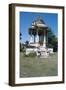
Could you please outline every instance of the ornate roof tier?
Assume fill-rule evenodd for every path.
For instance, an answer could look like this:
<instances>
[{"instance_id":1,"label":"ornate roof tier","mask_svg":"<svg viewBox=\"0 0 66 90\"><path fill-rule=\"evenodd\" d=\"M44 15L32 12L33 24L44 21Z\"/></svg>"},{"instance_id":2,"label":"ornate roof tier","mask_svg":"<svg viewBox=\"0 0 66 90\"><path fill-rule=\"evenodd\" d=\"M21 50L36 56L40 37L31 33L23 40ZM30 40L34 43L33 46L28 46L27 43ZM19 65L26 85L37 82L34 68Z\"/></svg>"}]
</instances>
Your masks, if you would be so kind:
<instances>
[{"instance_id":1,"label":"ornate roof tier","mask_svg":"<svg viewBox=\"0 0 66 90\"><path fill-rule=\"evenodd\" d=\"M32 22L32 26L34 26L46 28L48 27L45 23L41 17L39 17L34 21Z\"/></svg>"},{"instance_id":2,"label":"ornate roof tier","mask_svg":"<svg viewBox=\"0 0 66 90\"><path fill-rule=\"evenodd\" d=\"M31 28L30 26L29 29L29 34L33 34L36 35L37 34L37 30L39 35L41 34L44 34L44 31L48 31L48 27L45 23L41 17L40 17L38 18L32 22Z\"/></svg>"}]
</instances>

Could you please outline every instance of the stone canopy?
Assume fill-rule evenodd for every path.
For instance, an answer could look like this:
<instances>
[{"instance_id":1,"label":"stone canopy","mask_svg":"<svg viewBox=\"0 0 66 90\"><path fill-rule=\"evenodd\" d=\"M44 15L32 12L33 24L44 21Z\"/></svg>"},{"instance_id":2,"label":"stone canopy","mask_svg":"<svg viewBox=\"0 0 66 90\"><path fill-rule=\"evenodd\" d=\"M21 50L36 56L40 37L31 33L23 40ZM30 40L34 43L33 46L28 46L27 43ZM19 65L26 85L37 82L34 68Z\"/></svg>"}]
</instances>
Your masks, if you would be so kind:
<instances>
[{"instance_id":1,"label":"stone canopy","mask_svg":"<svg viewBox=\"0 0 66 90\"><path fill-rule=\"evenodd\" d=\"M45 31L47 34L48 30L48 26L47 26L42 18L36 18L38 19L34 20L28 30L30 31L28 31L31 36L31 34L36 35L38 32L38 35L40 35L44 34Z\"/></svg>"},{"instance_id":2,"label":"stone canopy","mask_svg":"<svg viewBox=\"0 0 66 90\"><path fill-rule=\"evenodd\" d=\"M33 21L31 25L28 29L29 37L30 35L29 42L29 46L32 46L28 49L27 47L26 51L26 55L27 53L36 52L37 57L39 55L41 57L46 57L50 54L47 52L49 52L49 48L47 47L48 43L48 35L49 29L47 28L49 28L41 17L38 17L37 19ZM53 49L50 49L51 51L50 52L53 52ZM32 47L32 48L31 49L31 47ZM34 47L34 48L33 49L33 47Z\"/></svg>"},{"instance_id":3,"label":"stone canopy","mask_svg":"<svg viewBox=\"0 0 66 90\"><path fill-rule=\"evenodd\" d=\"M32 26L42 27L47 28L47 26L41 17L37 18L33 23L32 21Z\"/></svg>"}]
</instances>

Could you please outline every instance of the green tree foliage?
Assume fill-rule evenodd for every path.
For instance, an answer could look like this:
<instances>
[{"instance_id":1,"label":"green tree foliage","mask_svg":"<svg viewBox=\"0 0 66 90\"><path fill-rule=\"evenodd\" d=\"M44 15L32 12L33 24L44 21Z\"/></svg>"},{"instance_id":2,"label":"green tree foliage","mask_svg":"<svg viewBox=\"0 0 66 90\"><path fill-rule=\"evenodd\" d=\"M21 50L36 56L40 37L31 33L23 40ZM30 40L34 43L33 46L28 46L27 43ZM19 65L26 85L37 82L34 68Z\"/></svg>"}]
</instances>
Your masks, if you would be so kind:
<instances>
[{"instance_id":1,"label":"green tree foliage","mask_svg":"<svg viewBox=\"0 0 66 90\"><path fill-rule=\"evenodd\" d=\"M27 47L29 45L29 41L27 41L25 43Z\"/></svg>"},{"instance_id":2,"label":"green tree foliage","mask_svg":"<svg viewBox=\"0 0 66 90\"><path fill-rule=\"evenodd\" d=\"M53 33L51 30L52 29L49 29L48 36L48 46L49 48L53 48L53 51L56 52L57 52L58 48L58 42L57 38Z\"/></svg>"},{"instance_id":3,"label":"green tree foliage","mask_svg":"<svg viewBox=\"0 0 66 90\"><path fill-rule=\"evenodd\" d=\"M22 42L21 44L22 37L22 33L20 31L20 51L22 51Z\"/></svg>"},{"instance_id":4,"label":"green tree foliage","mask_svg":"<svg viewBox=\"0 0 66 90\"><path fill-rule=\"evenodd\" d=\"M20 31L20 41L22 38L22 33Z\"/></svg>"}]
</instances>

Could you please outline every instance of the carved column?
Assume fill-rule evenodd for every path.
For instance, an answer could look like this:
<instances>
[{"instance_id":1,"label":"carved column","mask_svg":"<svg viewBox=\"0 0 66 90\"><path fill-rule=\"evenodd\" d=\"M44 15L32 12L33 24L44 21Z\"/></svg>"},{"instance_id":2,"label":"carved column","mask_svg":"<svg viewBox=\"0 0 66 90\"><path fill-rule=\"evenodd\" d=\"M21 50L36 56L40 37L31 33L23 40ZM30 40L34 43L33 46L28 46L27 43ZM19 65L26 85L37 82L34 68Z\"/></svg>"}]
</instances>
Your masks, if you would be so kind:
<instances>
[{"instance_id":1,"label":"carved column","mask_svg":"<svg viewBox=\"0 0 66 90\"><path fill-rule=\"evenodd\" d=\"M37 46L39 46L39 38L38 31L37 29L37 34L35 39L36 45Z\"/></svg>"},{"instance_id":2,"label":"carved column","mask_svg":"<svg viewBox=\"0 0 66 90\"><path fill-rule=\"evenodd\" d=\"M46 47L46 31L44 29L44 36L43 47L47 48Z\"/></svg>"}]
</instances>

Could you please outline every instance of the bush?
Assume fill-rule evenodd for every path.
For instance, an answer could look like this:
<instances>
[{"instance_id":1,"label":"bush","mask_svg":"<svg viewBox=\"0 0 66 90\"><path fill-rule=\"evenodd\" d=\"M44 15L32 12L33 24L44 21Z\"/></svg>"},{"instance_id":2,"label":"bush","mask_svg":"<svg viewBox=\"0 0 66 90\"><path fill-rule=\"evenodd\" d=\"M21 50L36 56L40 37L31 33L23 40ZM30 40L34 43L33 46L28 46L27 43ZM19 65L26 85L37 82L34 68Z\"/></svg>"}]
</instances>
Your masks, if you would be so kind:
<instances>
[{"instance_id":1,"label":"bush","mask_svg":"<svg viewBox=\"0 0 66 90\"><path fill-rule=\"evenodd\" d=\"M36 53L34 51L33 53L29 53L29 55L27 56L31 57L35 57L36 55Z\"/></svg>"},{"instance_id":2,"label":"bush","mask_svg":"<svg viewBox=\"0 0 66 90\"><path fill-rule=\"evenodd\" d=\"M27 55L24 54L24 56L29 57L35 57L36 55L36 53L34 52L32 52Z\"/></svg>"}]
</instances>

